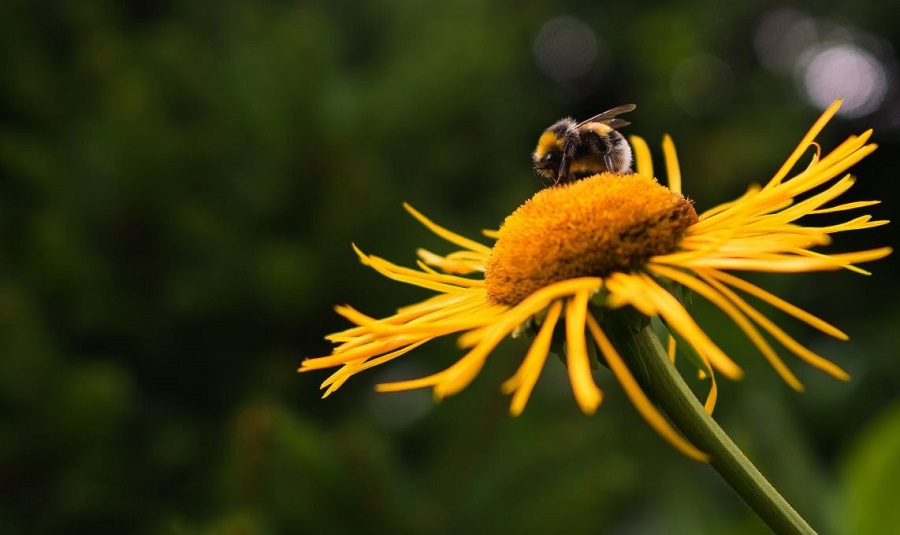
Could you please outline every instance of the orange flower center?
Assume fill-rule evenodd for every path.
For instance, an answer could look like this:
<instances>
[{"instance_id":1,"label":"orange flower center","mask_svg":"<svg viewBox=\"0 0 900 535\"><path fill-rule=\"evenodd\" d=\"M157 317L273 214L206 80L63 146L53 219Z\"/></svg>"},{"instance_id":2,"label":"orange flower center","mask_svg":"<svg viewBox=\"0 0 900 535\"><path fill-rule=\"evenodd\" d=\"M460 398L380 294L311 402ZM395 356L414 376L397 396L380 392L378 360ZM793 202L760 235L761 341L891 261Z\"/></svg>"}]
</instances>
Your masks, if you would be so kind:
<instances>
[{"instance_id":1,"label":"orange flower center","mask_svg":"<svg viewBox=\"0 0 900 535\"><path fill-rule=\"evenodd\" d=\"M699 219L689 199L661 185L654 179L639 175L619 175L604 173L578 181L541 190L505 219L486 267L485 279L488 298L493 304L514 305L535 291L553 283L577 277L604 277L614 272L638 270L651 257L673 252L687 229Z\"/></svg>"}]
</instances>

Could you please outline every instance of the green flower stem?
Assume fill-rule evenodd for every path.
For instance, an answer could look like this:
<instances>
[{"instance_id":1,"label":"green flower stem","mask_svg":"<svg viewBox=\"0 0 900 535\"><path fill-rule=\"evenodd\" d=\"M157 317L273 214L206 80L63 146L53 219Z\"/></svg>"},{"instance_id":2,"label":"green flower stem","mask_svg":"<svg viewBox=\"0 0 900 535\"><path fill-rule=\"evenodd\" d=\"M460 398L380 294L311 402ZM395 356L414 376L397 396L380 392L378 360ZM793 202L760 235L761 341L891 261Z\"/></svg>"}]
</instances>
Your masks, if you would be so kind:
<instances>
[{"instance_id":1,"label":"green flower stem","mask_svg":"<svg viewBox=\"0 0 900 535\"><path fill-rule=\"evenodd\" d=\"M652 328L648 326L634 335L634 344L623 344L630 347L620 349L632 353L647 374L648 388L661 408L690 441L711 456L710 463L726 481L747 503L773 531L779 534L816 534L805 521L765 478L704 409L671 362Z\"/></svg>"}]
</instances>

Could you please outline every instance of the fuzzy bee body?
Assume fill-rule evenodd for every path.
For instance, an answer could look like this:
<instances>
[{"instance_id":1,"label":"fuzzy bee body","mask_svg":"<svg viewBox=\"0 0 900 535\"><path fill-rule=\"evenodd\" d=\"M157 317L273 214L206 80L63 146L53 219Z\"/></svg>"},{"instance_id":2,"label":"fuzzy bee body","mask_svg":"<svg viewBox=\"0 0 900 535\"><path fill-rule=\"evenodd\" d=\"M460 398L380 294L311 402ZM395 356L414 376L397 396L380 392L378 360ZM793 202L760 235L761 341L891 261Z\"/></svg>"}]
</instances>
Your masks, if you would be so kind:
<instances>
[{"instance_id":1,"label":"fuzzy bee body","mask_svg":"<svg viewBox=\"0 0 900 535\"><path fill-rule=\"evenodd\" d=\"M616 129L631 124L617 117L617 115L634 110L636 106L632 104L626 104L609 110L580 123L568 117L556 122L542 133L532 157L535 171L555 184L567 182L606 171L621 174L630 172L633 158L630 146L625 139Z\"/></svg>"}]
</instances>

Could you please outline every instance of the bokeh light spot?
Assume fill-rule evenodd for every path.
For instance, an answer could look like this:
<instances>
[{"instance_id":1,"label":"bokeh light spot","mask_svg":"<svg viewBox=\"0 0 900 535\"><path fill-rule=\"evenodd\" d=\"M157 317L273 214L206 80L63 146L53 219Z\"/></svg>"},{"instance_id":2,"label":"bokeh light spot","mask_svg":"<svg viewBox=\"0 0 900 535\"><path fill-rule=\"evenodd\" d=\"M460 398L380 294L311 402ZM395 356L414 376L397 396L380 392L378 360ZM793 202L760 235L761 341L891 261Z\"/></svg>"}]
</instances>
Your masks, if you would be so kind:
<instances>
[{"instance_id":1,"label":"bokeh light spot","mask_svg":"<svg viewBox=\"0 0 900 535\"><path fill-rule=\"evenodd\" d=\"M597 62L599 45L597 38L593 30L585 24L570 16L562 16L550 20L541 27L534 41L533 52L537 66L543 74L558 83L570 82L588 74Z\"/></svg>"},{"instance_id":2,"label":"bokeh light spot","mask_svg":"<svg viewBox=\"0 0 900 535\"><path fill-rule=\"evenodd\" d=\"M821 109L825 108L838 97L844 99L844 103L838 114L851 118L868 115L878 109L885 99L888 87L888 76L885 68L879 60L869 52L853 44L841 44L821 47L813 51L798 65L800 82L810 102Z\"/></svg>"},{"instance_id":3,"label":"bokeh light spot","mask_svg":"<svg viewBox=\"0 0 900 535\"><path fill-rule=\"evenodd\" d=\"M792 8L782 7L767 12L759 22L754 35L754 46L757 56L762 64L769 70L777 72L791 72L798 58L802 55L804 51L817 42L818 34L816 21L805 14Z\"/></svg>"}]
</instances>

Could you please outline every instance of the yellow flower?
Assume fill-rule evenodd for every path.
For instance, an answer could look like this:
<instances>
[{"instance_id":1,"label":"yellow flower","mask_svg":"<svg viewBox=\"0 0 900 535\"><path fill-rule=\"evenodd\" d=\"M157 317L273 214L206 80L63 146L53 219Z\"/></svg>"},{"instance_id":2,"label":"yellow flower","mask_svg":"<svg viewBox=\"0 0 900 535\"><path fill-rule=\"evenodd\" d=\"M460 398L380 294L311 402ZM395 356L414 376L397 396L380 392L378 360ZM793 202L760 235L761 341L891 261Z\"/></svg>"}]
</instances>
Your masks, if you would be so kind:
<instances>
[{"instance_id":1,"label":"yellow flower","mask_svg":"<svg viewBox=\"0 0 900 535\"><path fill-rule=\"evenodd\" d=\"M846 341L848 335L822 320L735 275L730 271L800 272L844 269L867 273L855 265L887 256L890 247L832 255L811 250L829 243L831 234L886 224L863 215L837 225L817 227L797 223L801 217L863 208L878 201L854 202L824 207L852 187L854 177L842 174L876 148L867 143L872 131L851 137L823 158L814 140L840 106L836 101L817 121L773 178L762 187L753 186L742 197L697 215L691 202L681 195L681 177L673 143L667 136L663 142L668 188L655 181L647 143L633 136L637 172L627 175L602 174L540 191L506 218L499 231L484 233L496 240L492 248L444 229L405 204L405 208L427 228L461 249L443 256L419 249L418 269L406 268L355 249L361 261L391 279L429 289L437 295L378 320L345 305L335 309L356 326L326 337L337 345L331 355L303 360L300 371L342 366L321 385L328 396L354 374L396 358L437 337L459 334L458 345L468 351L451 367L424 378L378 385L380 392L431 387L437 399L462 391L476 376L499 342L524 331L535 335L518 371L501 386L511 397L511 414L521 414L551 349L556 328L563 321L566 365L576 402L585 413L594 413L603 397L592 376L591 360L597 351L646 421L680 451L698 460L707 458L673 428L648 398L613 343L606 321L633 308L644 318L658 318L670 333L669 356L674 359L676 339L711 385L705 409L711 413L716 399L715 372L736 380L744 373L696 323L679 297L684 288L712 302L734 322L790 386L802 391L801 383L776 352L763 332L802 360L843 381L850 378L844 370L797 342L745 300L748 294L833 337ZM809 166L787 178L808 148L816 148Z\"/></svg>"}]
</instances>

